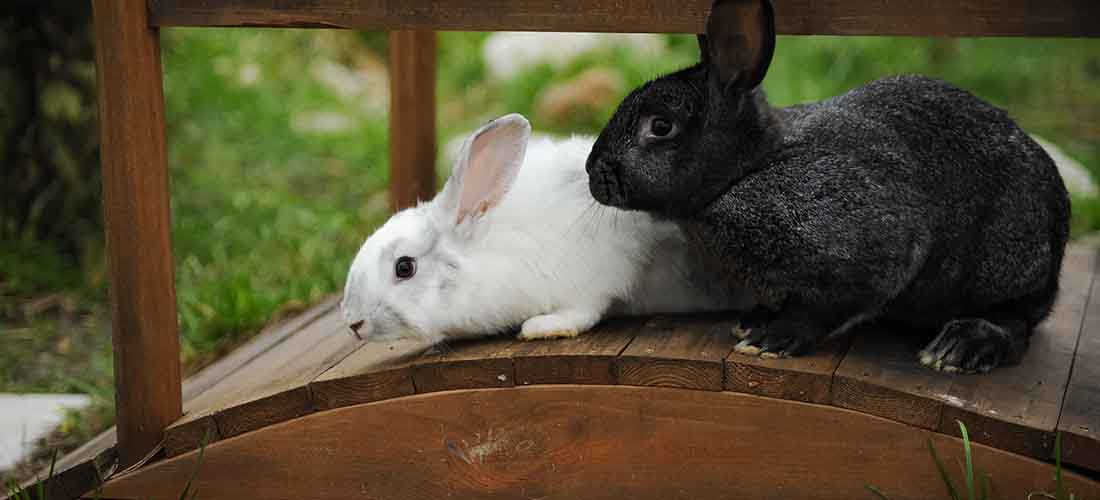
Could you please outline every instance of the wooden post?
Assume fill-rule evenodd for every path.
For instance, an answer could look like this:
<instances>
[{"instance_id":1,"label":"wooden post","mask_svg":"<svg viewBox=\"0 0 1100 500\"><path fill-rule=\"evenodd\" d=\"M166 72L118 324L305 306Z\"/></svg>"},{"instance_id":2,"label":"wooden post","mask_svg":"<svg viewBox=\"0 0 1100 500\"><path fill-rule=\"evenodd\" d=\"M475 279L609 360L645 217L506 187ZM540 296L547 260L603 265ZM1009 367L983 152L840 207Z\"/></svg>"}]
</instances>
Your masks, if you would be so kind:
<instances>
[{"instance_id":1,"label":"wooden post","mask_svg":"<svg viewBox=\"0 0 1100 500\"><path fill-rule=\"evenodd\" d=\"M394 211L414 205L417 201L430 199L435 194L435 178L436 120L435 103L436 35L431 31L394 31L389 34L390 115L390 205Z\"/></svg>"},{"instance_id":2,"label":"wooden post","mask_svg":"<svg viewBox=\"0 0 1100 500\"><path fill-rule=\"evenodd\" d=\"M119 459L123 467L138 461L161 441L164 429L181 415L181 393L179 348L174 280L174 264L171 252L169 192L165 147L164 106L158 31L149 27L145 0L94 0L98 96L104 212L111 277L114 361Z\"/></svg>"}]
</instances>

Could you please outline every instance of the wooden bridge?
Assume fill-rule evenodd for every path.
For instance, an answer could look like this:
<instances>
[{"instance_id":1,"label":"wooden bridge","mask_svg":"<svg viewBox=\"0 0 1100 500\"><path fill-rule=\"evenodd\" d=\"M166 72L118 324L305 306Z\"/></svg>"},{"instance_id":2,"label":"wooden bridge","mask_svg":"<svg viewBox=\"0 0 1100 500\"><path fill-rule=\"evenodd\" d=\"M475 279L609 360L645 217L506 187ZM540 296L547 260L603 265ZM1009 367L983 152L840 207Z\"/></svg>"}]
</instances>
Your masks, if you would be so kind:
<instances>
[{"instance_id":1,"label":"wooden bridge","mask_svg":"<svg viewBox=\"0 0 1100 500\"><path fill-rule=\"evenodd\" d=\"M868 328L836 341L810 357L771 361L733 353L735 316L662 317L613 320L576 339L524 342L509 337L457 343L432 351L413 339L363 344L348 335L332 300L269 330L184 383L184 416L167 428L159 455L129 472L103 470L113 464L112 434L69 458L60 481L88 481L87 476L111 475L100 492L103 498L174 498L197 468L196 486L202 498L865 498L864 486L871 483L896 498L930 498L943 490L926 446L930 437L950 463L962 454L957 421L965 423L976 443L976 463L992 475L995 493L1004 498L1052 488L1054 433L1062 432L1064 462L1085 474L1068 476L1078 498L1100 498L1100 334L1100 283L1095 283L1097 250L1079 245L1069 250L1056 312L1040 327L1023 362L985 375L950 376L920 367L915 358L922 341ZM201 465L197 447L208 438Z\"/></svg>"},{"instance_id":2,"label":"wooden bridge","mask_svg":"<svg viewBox=\"0 0 1100 500\"><path fill-rule=\"evenodd\" d=\"M1021 364L983 376L947 376L919 368L913 359L919 344L885 332L866 331L833 343L811 357L767 361L732 354L734 317L672 317L612 321L577 339L529 343L500 339L458 344L427 353L412 341L360 344L344 333L331 301L271 329L181 385L170 227L159 28L167 26L317 27L391 30L391 203L396 209L433 195L435 184L434 29L700 33L711 0L490 0L94 0L105 215L111 271L118 426L61 460L48 488L51 499L88 495L103 498L175 498L200 461L199 443L210 436L195 482L201 498L756 498L861 498L868 483L899 499L937 497L942 487L925 445L929 438L947 458L962 452L955 420L966 422L976 442L975 459L991 475L996 496L1013 497L1052 487L1054 435L1061 432L1070 488L1082 499L1100 496L1100 293L1094 293L1097 255L1092 248L1074 247L1066 262L1060 301ZM954 36L1100 36L1100 3L1095 0L776 0L778 31L784 34Z\"/></svg>"}]
</instances>

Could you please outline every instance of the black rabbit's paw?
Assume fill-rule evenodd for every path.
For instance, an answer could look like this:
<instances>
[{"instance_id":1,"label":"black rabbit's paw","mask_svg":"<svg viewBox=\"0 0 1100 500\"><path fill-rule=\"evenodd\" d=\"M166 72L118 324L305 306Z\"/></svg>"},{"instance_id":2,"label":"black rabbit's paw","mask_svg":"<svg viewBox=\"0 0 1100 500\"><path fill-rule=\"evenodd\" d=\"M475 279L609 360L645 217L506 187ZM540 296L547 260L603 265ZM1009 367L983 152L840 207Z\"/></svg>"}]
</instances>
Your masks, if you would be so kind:
<instances>
[{"instance_id":1,"label":"black rabbit's paw","mask_svg":"<svg viewBox=\"0 0 1100 500\"><path fill-rule=\"evenodd\" d=\"M734 350L741 354L771 359L788 357L807 353L815 347L817 340L815 336L805 333L804 329L788 327L780 323L773 323L766 325L759 325L747 330L742 330L742 340L735 346Z\"/></svg>"},{"instance_id":2,"label":"black rabbit's paw","mask_svg":"<svg viewBox=\"0 0 1100 500\"><path fill-rule=\"evenodd\" d=\"M750 311L742 317L738 323L733 329L733 334L740 339L746 339L755 331L759 331L767 326L773 319L774 313L765 309L757 307Z\"/></svg>"},{"instance_id":3,"label":"black rabbit's paw","mask_svg":"<svg viewBox=\"0 0 1100 500\"><path fill-rule=\"evenodd\" d=\"M947 323L938 336L919 352L919 359L921 364L935 370L950 373L985 373L996 367L1012 353L1012 344L1010 334L1003 328L983 319L959 319Z\"/></svg>"}]
</instances>

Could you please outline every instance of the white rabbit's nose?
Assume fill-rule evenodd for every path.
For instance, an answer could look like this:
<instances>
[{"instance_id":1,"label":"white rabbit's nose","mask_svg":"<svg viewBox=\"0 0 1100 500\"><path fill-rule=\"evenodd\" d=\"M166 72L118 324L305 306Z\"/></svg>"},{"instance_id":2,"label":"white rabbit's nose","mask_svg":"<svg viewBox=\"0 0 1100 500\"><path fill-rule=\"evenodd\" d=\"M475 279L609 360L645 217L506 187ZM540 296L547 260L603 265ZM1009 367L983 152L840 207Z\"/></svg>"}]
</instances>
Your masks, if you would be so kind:
<instances>
[{"instance_id":1,"label":"white rabbit's nose","mask_svg":"<svg viewBox=\"0 0 1100 500\"><path fill-rule=\"evenodd\" d=\"M348 328L351 334L358 339L362 340L359 330L365 325L365 321L362 320L355 322L348 325Z\"/></svg>"}]
</instances>

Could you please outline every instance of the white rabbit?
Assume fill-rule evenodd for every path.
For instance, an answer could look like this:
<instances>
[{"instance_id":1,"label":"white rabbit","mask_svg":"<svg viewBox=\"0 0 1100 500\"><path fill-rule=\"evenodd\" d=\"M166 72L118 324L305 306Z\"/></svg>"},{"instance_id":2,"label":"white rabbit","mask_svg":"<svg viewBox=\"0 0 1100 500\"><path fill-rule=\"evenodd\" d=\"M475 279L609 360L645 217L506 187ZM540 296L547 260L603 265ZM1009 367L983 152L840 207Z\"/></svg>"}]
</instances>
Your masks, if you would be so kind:
<instances>
[{"instance_id":1,"label":"white rabbit","mask_svg":"<svg viewBox=\"0 0 1100 500\"><path fill-rule=\"evenodd\" d=\"M521 325L519 338L531 339L574 336L592 327L607 315L746 309L750 304L747 294L722 289L689 253L678 228L669 222L658 222L646 213L625 211L597 205L589 192L585 161L595 139L583 136L559 141L544 139L528 143L532 128L522 115L511 114L490 122L469 136L442 192L431 201L397 213L365 241L351 265L341 306L346 325L359 338L392 338L412 335L430 342L500 333Z\"/></svg>"}]
</instances>

